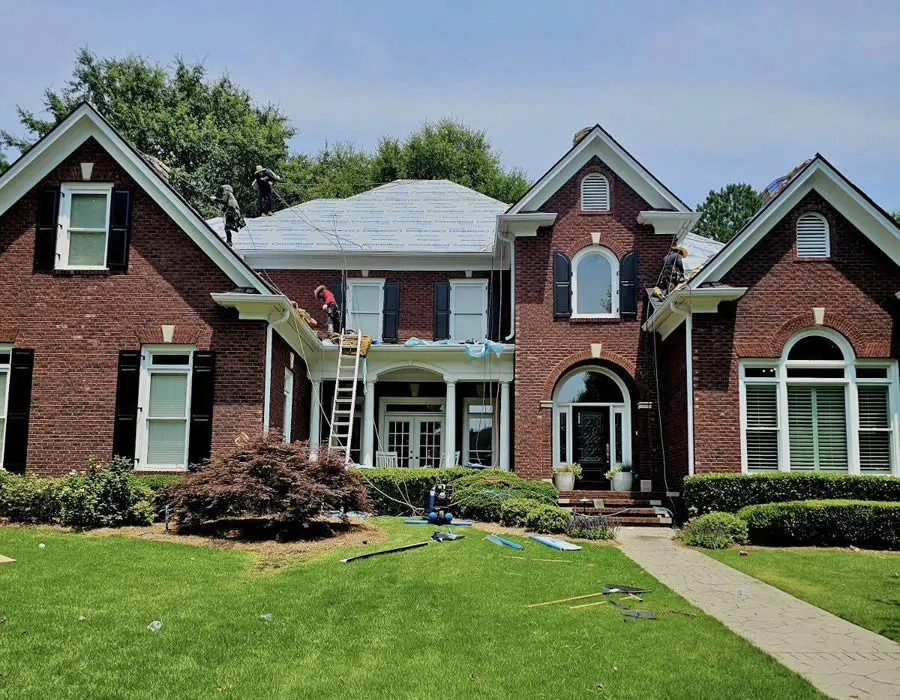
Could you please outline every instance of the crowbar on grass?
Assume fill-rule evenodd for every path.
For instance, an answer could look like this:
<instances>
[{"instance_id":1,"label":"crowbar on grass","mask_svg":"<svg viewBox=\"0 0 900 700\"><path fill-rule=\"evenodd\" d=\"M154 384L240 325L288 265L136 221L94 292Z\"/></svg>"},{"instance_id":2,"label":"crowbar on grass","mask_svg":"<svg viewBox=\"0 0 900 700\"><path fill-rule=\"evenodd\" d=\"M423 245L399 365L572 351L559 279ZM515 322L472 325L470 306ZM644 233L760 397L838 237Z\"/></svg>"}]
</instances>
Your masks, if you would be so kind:
<instances>
[{"instance_id":1,"label":"crowbar on grass","mask_svg":"<svg viewBox=\"0 0 900 700\"><path fill-rule=\"evenodd\" d=\"M595 602L584 604L577 605L573 606L568 606L569 609L572 610L584 608L593 607L606 604L608 601L598 601L600 602Z\"/></svg>"},{"instance_id":2,"label":"crowbar on grass","mask_svg":"<svg viewBox=\"0 0 900 700\"><path fill-rule=\"evenodd\" d=\"M379 551L366 553L342 559L341 562L346 563L357 560L364 559L384 554L393 553L427 546L430 542L426 541L418 543L403 546Z\"/></svg>"},{"instance_id":3,"label":"crowbar on grass","mask_svg":"<svg viewBox=\"0 0 900 700\"><path fill-rule=\"evenodd\" d=\"M568 602L578 600L604 595L601 591L597 593L594 593L578 596L555 600L531 604L526 605L527 608L532 608L554 604Z\"/></svg>"}]
</instances>

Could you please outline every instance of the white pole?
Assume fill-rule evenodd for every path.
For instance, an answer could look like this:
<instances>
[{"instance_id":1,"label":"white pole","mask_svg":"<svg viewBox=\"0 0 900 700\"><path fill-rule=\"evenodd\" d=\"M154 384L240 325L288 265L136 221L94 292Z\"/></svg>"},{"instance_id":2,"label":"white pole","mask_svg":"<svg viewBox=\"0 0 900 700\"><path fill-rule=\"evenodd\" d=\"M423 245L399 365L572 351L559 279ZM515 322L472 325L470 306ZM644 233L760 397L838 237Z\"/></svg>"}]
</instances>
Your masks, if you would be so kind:
<instances>
[{"instance_id":1,"label":"white pole","mask_svg":"<svg viewBox=\"0 0 900 700\"><path fill-rule=\"evenodd\" d=\"M362 462L363 466L374 466L374 432L375 410L375 382L366 382L365 389L362 435Z\"/></svg>"},{"instance_id":2,"label":"white pole","mask_svg":"<svg viewBox=\"0 0 900 700\"><path fill-rule=\"evenodd\" d=\"M507 381L501 381L500 409L500 445L499 466L501 470L509 471L510 467L510 383Z\"/></svg>"},{"instance_id":3,"label":"white pole","mask_svg":"<svg viewBox=\"0 0 900 700\"><path fill-rule=\"evenodd\" d=\"M456 381L446 381L446 394L444 436L444 455L444 466L455 466L456 439L455 435L456 431Z\"/></svg>"},{"instance_id":4,"label":"white pole","mask_svg":"<svg viewBox=\"0 0 900 700\"><path fill-rule=\"evenodd\" d=\"M310 457L314 459L318 459L319 446L321 442L320 427L321 403L321 380L314 380L312 381L309 433Z\"/></svg>"}]
</instances>

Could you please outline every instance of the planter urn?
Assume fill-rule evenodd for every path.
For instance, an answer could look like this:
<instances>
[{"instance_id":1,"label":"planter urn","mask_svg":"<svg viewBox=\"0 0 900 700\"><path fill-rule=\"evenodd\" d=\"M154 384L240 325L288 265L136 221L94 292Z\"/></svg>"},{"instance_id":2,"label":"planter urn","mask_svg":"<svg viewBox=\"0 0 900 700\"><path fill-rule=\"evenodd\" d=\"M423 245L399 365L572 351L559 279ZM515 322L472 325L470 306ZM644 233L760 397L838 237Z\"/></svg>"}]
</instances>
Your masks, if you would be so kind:
<instances>
[{"instance_id":1,"label":"planter urn","mask_svg":"<svg viewBox=\"0 0 900 700\"><path fill-rule=\"evenodd\" d=\"M558 490L563 491L569 491L574 490L575 476L573 472L558 472L553 475L553 481Z\"/></svg>"},{"instance_id":2,"label":"planter urn","mask_svg":"<svg viewBox=\"0 0 900 700\"><path fill-rule=\"evenodd\" d=\"M613 491L628 491L632 490L633 476L632 472L618 472L613 475L612 484Z\"/></svg>"}]
</instances>

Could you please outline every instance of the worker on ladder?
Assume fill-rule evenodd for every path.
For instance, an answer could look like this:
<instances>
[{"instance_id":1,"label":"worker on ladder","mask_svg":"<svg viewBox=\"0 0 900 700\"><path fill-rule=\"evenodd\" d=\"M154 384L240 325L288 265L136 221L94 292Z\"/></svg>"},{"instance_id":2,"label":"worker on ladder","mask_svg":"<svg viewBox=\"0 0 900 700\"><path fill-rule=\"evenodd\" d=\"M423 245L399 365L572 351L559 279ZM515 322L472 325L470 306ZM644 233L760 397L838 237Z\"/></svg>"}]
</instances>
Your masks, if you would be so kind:
<instances>
[{"instance_id":1,"label":"worker on ladder","mask_svg":"<svg viewBox=\"0 0 900 700\"><path fill-rule=\"evenodd\" d=\"M680 245L673 245L670 250L664 258L662 268L657 286L653 291L653 295L660 298L664 298L685 281L685 276L683 258L687 256L687 249Z\"/></svg>"},{"instance_id":2,"label":"worker on ladder","mask_svg":"<svg viewBox=\"0 0 900 700\"><path fill-rule=\"evenodd\" d=\"M322 309L326 312L327 328L329 335L342 332L341 314L341 310L335 298L334 294L323 285L319 285L314 291L315 298L323 303Z\"/></svg>"},{"instance_id":3,"label":"worker on ladder","mask_svg":"<svg viewBox=\"0 0 900 700\"><path fill-rule=\"evenodd\" d=\"M261 165L257 165L255 169L253 184L257 191L258 200L257 201L259 216L272 216L272 208L273 183L282 179L270 169L265 168Z\"/></svg>"},{"instance_id":4,"label":"worker on ladder","mask_svg":"<svg viewBox=\"0 0 900 700\"><path fill-rule=\"evenodd\" d=\"M219 186L216 196L210 196L210 200L218 205L224 214L226 241L228 246L232 246L232 234L247 225L241 214L238 203L234 195L232 186L223 184Z\"/></svg>"}]
</instances>

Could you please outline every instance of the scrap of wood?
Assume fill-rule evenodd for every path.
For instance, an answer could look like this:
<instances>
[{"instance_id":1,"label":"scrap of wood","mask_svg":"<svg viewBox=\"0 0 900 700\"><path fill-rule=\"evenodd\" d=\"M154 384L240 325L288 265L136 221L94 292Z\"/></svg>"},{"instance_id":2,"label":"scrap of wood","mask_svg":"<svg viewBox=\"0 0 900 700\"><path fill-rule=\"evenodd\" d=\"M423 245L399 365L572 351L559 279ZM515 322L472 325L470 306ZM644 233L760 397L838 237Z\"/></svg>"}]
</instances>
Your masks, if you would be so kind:
<instances>
[{"instance_id":1,"label":"scrap of wood","mask_svg":"<svg viewBox=\"0 0 900 700\"><path fill-rule=\"evenodd\" d=\"M601 592L584 595L549 601L531 604L526 605L527 608L533 608L553 604L573 601L605 595Z\"/></svg>"},{"instance_id":2,"label":"scrap of wood","mask_svg":"<svg viewBox=\"0 0 900 700\"><path fill-rule=\"evenodd\" d=\"M584 604L577 605L573 606L568 606L570 610L592 607L607 604L607 601L598 601L600 602L595 602Z\"/></svg>"},{"instance_id":3,"label":"scrap of wood","mask_svg":"<svg viewBox=\"0 0 900 700\"><path fill-rule=\"evenodd\" d=\"M5 563L13 563L16 561L15 560L6 556L2 555L0 555L0 564Z\"/></svg>"},{"instance_id":4,"label":"scrap of wood","mask_svg":"<svg viewBox=\"0 0 900 700\"><path fill-rule=\"evenodd\" d=\"M634 594L628 594L628 595L620 599L621 600L635 600L641 602L643 602L643 598L640 597Z\"/></svg>"},{"instance_id":5,"label":"scrap of wood","mask_svg":"<svg viewBox=\"0 0 900 700\"><path fill-rule=\"evenodd\" d=\"M558 563L572 563L571 560L557 559L530 558L519 556L505 556L502 558L507 558L523 560L530 561L547 562Z\"/></svg>"}]
</instances>

